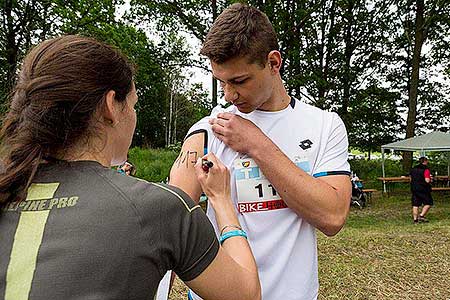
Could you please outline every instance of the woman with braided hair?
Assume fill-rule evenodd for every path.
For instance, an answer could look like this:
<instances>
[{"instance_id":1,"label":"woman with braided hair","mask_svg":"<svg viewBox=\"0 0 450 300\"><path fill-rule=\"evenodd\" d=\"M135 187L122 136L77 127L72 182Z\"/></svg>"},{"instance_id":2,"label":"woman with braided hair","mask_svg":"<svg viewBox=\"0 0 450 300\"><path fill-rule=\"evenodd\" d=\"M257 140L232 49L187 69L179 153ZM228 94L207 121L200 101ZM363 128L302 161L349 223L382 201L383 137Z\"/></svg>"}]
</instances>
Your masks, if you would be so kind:
<instances>
[{"instance_id":1,"label":"woman with braided hair","mask_svg":"<svg viewBox=\"0 0 450 300\"><path fill-rule=\"evenodd\" d=\"M212 154L204 158L212 161L214 165L208 172L202 170L201 158L195 165L198 179L209 194L210 203L218 210L218 226L226 228L229 239L221 246L216 238L211 224L201 209L182 190L163 184L150 183L127 176L123 176L110 168L125 162L136 124L136 113L134 107L138 100L133 78L134 68L119 51L93 39L77 36L66 36L45 41L33 49L25 58L10 100L9 111L3 122L1 133L1 148L2 172L0 176L0 298L8 300L33 299L153 299L159 282L167 270L175 270L180 278L205 299L260 299L260 288L255 263L244 233L240 228L230 199L229 172Z\"/></svg>"}]
</instances>

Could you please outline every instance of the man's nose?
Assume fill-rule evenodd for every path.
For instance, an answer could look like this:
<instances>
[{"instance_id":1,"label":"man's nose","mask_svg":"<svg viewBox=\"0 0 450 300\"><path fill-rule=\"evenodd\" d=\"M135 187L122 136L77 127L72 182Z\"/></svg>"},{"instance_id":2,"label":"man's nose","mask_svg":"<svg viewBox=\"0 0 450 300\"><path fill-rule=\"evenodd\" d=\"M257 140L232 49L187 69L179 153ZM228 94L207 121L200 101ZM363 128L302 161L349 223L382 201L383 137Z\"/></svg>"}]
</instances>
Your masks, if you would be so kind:
<instances>
[{"instance_id":1,"label":"man's nose","mask_svg":"<svg viewBox=\"0 0 450 300\"><path fill-rule=\"evenodd\" d=\"M238 99L238 94L236 90L230 84L226 84L223 88L224 93L224 97L227 102L233 102Z\"/></svg>"}]
</instances>

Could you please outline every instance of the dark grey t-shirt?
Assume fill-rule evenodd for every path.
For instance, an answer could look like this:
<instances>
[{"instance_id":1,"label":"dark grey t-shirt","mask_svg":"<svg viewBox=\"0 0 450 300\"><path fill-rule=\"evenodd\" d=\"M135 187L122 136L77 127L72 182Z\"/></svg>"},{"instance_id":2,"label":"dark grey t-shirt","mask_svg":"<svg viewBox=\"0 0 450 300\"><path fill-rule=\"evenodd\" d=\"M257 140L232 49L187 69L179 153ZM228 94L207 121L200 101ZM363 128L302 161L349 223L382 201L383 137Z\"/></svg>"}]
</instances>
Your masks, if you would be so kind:
<instances>
[{"instance_id":1,"label":"dark grey t-shirt","mask_svg":"<svg viewBox=\"0 0 450 300\"><path fill-rule=\"evenodd\" d=\"M0 215L0 299L153 299L159 282L167 270L172 269L185 281L194 279L210 264L217 254L219 246L211 225L202 210L180 189L161 184L153 184L120 174L91 161L59 162L42 165L27 195L27 200L20 203L12 203L2 208Z\"/></svg>"}]
</instances>

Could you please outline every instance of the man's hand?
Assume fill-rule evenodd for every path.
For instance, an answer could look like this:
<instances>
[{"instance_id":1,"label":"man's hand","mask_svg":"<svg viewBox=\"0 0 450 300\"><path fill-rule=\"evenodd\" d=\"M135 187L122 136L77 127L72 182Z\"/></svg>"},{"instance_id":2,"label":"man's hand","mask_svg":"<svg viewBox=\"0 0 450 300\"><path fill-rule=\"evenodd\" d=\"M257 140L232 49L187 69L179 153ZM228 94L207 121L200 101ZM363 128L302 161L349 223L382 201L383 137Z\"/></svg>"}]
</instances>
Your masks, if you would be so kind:
<instances>
[{"instance_id":1,"label":"man's hand","mask_svg":"<svg viewBox=\"0 0 450 300\"><path fill-rule=\"evenodd\" d=\"M249 153L251 149L262 144L263 141L269 138L252 122L237 115L230 113L219 113L215 119L211 119L209 122L216 137L236 152L245 153Z\"/></svg>"}]
</instances>

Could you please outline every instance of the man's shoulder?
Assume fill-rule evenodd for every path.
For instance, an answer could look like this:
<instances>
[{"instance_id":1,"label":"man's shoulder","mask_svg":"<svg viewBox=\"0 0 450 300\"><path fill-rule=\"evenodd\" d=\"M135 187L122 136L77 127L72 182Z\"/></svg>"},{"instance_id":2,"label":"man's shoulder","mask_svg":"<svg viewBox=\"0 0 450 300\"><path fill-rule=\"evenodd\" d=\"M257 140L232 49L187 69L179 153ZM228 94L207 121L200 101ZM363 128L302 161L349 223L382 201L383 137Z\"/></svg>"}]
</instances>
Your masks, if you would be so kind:
<instances>
[{"instance_id":1,"label":"man's shoulder","mask_svg":"<svg viewBox=\"0 0 450 300\"><path fill-rule=\"evenodd\" d=\"M310 104L304 102L299 100L297 100L297 104L294 110L299 113L305 114L312 117L319 117L317 116L332 118L332 117L337 114L334 112L328 111Z\"/></svg>"},{"instance_id":2,"label":"man's shoulder","mask_svg":"<svg viewBox=\"0 0 450 300\"><path fill-rule=\"evenodd\" d=\"M213 109L210 114L204 117L191 126L185 138L185 139L194 133L200 132L202 131L212 134L211 128L209 124L209 120L216 117L219 113L227 112L230 113L236 113L236 107L232 105L226 108L222 107L220 104L213 108Z\"/></svg>"},{"instance_id":3,"label":"man's shoulder","mask_svg":"<svg viewBox=\"0 0 450 300\"><path fill-rule=\"evenodd\" d=\"M325 110L304 102L300 100L296 100L296 104L293 110L293 116L289 117L295 120L295 124L297 124L298 120L301 120L301 123L308 127L312 126L313 127L319 126L320 128L325 127L325 128L338 126L342 119L334 112Z\"/></svg>"}]
</instances>

